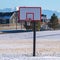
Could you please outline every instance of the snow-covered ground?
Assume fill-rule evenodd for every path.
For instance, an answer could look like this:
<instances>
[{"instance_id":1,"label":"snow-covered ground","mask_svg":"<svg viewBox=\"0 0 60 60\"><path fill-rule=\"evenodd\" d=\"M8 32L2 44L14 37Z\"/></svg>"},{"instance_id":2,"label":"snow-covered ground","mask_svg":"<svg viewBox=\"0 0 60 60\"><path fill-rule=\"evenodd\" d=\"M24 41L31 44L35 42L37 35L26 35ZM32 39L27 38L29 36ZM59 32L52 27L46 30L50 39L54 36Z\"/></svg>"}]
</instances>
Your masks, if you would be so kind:
<instances>
[{"instance_id":1,"label":"snow-covered ground","mask_svg":"<svg viewBox=\"0 0 60 60\"><path fill-rule=\"evenodd\" d=\"M32 39L33 37L33 32L26 32L28 33L25 32L23 33L18 33L6 34L0 34L0 40L7 40L5 39L9 40L13 40L26 39ZM36 38L41 39L50 39L48 40L53 39L60 39L60 30L56 31L42 31L36 32L37 34L36 33ZM2 37L3 37L3 38L2 39Z\"/></svg>"},{"instance_id":2,"label":"snow-covered ground","mask_svg":"<svg viewBox=\"0 0 60 60\"><path fill-rule=\"evenodd\" d=\"M25 57L19 56L21 57L6 57L2 58L1 56L0 60L60 60L60 57Z\"/></svg>"},{"instance_id":3,"label":"snow-covered ground","mask_svg":"<svg viewBox=\"0 0 60 60\"><path fill-rule=\"evenodd\" d=\"M18 59L23 60L36 60L34 59L43 60L50 60L48 59L53 60L60 60L59 56L60 58L60 30L56 30L58 31L40 31L36 32L36 57L34 57L36 58L32 57L33 47L33 32L29 32L19 33L12 33L4 34L0 34L0 59L2 60L6 59L4 60L10 60L8 59L15 60L20 60Z\"/></svg>"}]
</instances>

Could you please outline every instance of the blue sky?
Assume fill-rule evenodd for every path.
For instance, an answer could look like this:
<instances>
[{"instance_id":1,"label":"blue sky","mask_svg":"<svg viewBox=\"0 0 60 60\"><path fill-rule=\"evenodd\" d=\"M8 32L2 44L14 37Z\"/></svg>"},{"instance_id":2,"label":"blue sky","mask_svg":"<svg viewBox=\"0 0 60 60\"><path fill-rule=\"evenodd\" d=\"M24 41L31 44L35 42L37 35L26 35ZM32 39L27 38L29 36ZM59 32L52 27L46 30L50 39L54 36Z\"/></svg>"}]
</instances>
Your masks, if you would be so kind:
<instances>
[{"instance_id":1,"label":"blue sky","mask_svg":"<svg viewBox=\"0 0 60 60\"><path fill-rule=\"evenodd\" d=\"M0 9L7 8L13 8L19 6L39 6L37 7L41 6L43 10L44 9L48 9L51 10L60 11L60 0L0 0Z\"/></svg>"}]
</instances>

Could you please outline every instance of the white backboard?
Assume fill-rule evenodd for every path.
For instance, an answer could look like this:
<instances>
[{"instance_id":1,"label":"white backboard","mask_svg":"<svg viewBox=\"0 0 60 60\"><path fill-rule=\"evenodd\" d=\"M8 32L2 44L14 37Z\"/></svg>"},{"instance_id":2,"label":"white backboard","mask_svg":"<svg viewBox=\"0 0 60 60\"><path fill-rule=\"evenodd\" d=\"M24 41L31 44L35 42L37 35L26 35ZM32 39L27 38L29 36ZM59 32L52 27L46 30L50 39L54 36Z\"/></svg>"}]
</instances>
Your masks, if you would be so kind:
<instances>
[{"instance_id":1,"label":"white backboard","mask_svg":"<svg viewBox=\"0 0 60 60\"><path fill-rule=\"evenodd\" d=\"M39 20L41 20L41 7L20 7L19 10L19 20L25 21L25 20L29 21L27 20L36 20L34 21Z\"/></svg>"}]
</instances>

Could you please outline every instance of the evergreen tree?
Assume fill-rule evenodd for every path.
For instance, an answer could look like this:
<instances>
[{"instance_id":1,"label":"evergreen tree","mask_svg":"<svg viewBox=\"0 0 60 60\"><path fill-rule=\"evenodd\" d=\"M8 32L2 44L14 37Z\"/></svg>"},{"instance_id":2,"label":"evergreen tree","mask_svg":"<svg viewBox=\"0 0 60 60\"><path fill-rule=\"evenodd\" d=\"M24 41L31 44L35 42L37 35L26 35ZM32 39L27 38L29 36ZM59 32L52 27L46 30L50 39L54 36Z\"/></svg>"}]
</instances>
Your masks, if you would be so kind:
<instances>
[{"instance_id":1,"label":"evergreen tree","mask_svg":"<svg viewBox=\"0 0 60 60\"><path fill-rule=\"evenodd\" d=\"M57 28L58 24L58 18L55 14L54 12L52 16L51 15L50 23L51 27L55 30Z\"/></svg>"}]
</instances>

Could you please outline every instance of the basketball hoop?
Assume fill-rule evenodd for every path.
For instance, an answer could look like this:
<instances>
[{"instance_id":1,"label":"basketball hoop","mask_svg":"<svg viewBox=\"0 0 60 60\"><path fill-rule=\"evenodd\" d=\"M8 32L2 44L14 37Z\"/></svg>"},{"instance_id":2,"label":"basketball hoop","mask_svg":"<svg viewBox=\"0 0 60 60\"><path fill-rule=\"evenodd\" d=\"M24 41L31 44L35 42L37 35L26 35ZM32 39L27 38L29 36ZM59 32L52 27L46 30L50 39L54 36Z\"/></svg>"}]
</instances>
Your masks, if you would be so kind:
<instances>
[{"instance_id":1,"label":"basketball hoop","mask_svg":"<svg viewBox=\"0 0 60 60\"><path fill-rule=\"evenodd\" d=\"M19 19L22 21L27 21L27 25L30 26L30 21L33 21L34 22L33 25L34 26L33 31L33 55L34 57L36 53L35 49L36 51L36 25L35 21L40 21L41 19L41 7L20 7L19 10ZM23 12L24 12L24 13L23 14Z\"/></svg>"}]
</instances>

